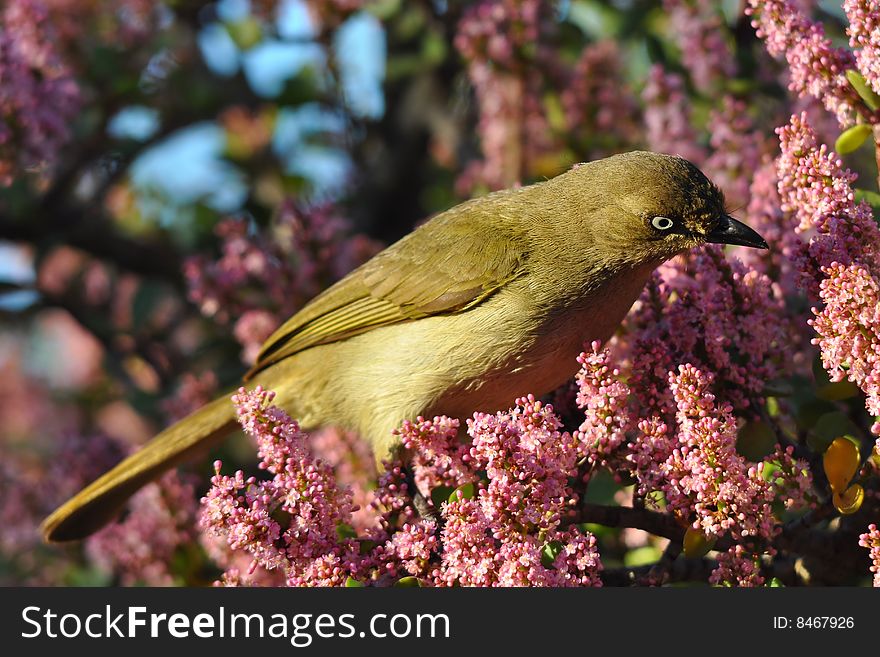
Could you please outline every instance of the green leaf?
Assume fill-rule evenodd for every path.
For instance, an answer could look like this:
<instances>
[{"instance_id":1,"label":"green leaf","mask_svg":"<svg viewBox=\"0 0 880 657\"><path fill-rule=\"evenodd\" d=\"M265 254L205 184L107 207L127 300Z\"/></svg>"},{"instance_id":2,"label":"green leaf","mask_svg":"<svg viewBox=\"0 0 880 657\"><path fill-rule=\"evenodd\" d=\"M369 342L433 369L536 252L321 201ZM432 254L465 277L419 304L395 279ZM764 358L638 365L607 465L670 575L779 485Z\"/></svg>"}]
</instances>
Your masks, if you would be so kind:
<instances>
[{"instance_id":1,"label":"green leaf","mask_svg":"<svg viewBox=\"0 0 880 657\"><path fill-rule=\"evenodd\" d=\"M378 544L377 542L369 540L360 540L359 543L359 554L364 555L369 554Z\"/></svg>"},{"instance_id":2,"label":"green leaf","mask_svg":"<svg viewBox=\"0 0 880 657\"><path fill-rule=\"evenodd\" d=\"M151 315L165 295L165 289L163 285L148 281L144 281L139 285L132 301L132 320L136 328L142 327L149 322Z\"/></svg>"},{"instance_id":3,"label":"green leaf","mask_svg":"<svg viewBox=\"0 0 880 657\"><path fill-rule=\"evenodd\" d=\"M634 549L627 552L624 557L624 565L629 568L633 568L653 564L657 562L661 556L661 552L658 548L651 546L646 546Z\"/></svg>"},{"instance_id":4,"label":"green leaf","mask_svg":"<svg viewBox=\"0 0 880 657\"><path fill-rule=\"evenodd\" d=\"M858 395L860 391L857 385L847 380L837 382L832 382L822 386L815 391L818 398L828 401L839 401L849 399Z\"/></svg>"},{"instance_id":5,"label":"green leaf","mask_svg":"<svg viewBox=\"0 0 880 657\"><path fill-rule=\"evenodd\" d=\"M880 194L874 191L857 188L854 189L854 197L857 202L865 201L875 209L880 209Z\"/></svg>"},{"instance_id":6,"label":"green leaf","mask_svg":"<svg viewBox=\"0 0 880 657\"><path fill-rule=\"evenodd\" d=\"M716 541L715 537L709 538L700 530L696 530L690 526L685 533L682 545L685 557L690 558L700 558L704 556L714 547Z\"/></svg>"},{"instance_id":7,"label":"green leaf","mask_svg":"<svg viewBox=\"0 0 880 657\"><path fill-rule=\"evenodd\" d=\"M455 488L448 486L444 486L440 485L432 489L430 495L432 502L435 508L440 509L443 502L451 499L451 495L455 490Z\"/></svg>"},{"instance_id":8,"label":"green leaf","mask_svg":"<svg viewBox=\"0 0 880 657\"><path fill-rule=\"evenodd\" d=\"M764 462L764 465L761 471L761 474L764 481L769 482L776 478L775 477L776 473L782 471L779 465L773 462Z\"/></svg>"},{"instance_id":9,"label":"green leaf","mask_svg":"<svg viewBox=\"0 0 880 657\"><path fill-rule=\"evenodd\" d=\"M455 489L449 496L448 501L452 502L460 500L470 499L474 497L476 489L474 483L467 483Z\"/></svg>"},{"instance_id":10,"label":"green leaf","mask_svg":"<svg viewBox=\"0 0 880 657\"><path fill-rule=\"evenodd\" d=\"M846 130L838 137L835 143L835 150L841 155L850 153L858 149L872 133L872 126L865 124L858 124Z\"/></svg>"},{"instance_id":11,"label":"green leaf","mask_svg":"<svg viewBox=\"0 0 880 657\"><path fill-rule=\"evenodd\" d=\"M772 577L768 582L765 587L778 588L783 588L784 584L776 577Z\"/></svg>"},{"instance_id":12,"label":"green leaf","mask_svg":"<svg viewBox=\"0 0 880 657\"><path fill-rule=\"evenodd\" d=\"M776 442L776 435L772 428L762 421L750 421L743 425L739 432L736 444L736 450L740 455L753 462L757 462L773 452Z\"/></svg>"},{"instance_id":13,"label":"green leaf","mask_svg":"<svg viewBox=\"0 0 880 657\"><path fill-rule=\"evenodd\" d=\"M828 373L823 366L820 358L816 358L813 363L812 368L815 381L815 393L818 398L828 401L838 401L851 398L859 393L858 387L854 384L846 380L835 382L831 381Z\"/></svg>"},{"instance_id":14,"label":"green leaf","mask_svg":"<svg viewBox=\"0 0 880 657\"><path fill-rule=\"evenodd\" d=\"M344 586L348 588L365 587L363 583L357 580L350 576L346 580Z\"/></svg>"},{"instance_id":15,"label":"green leaf","mask_svg":"<svg viewBox=\"0 0 880 657\"><path fill-rule=\"evenodd\" d=\"M821 416L808 434L807 443L811 449L822 454L837 437L851 437L860 433L858 428L852 420L844 413L838 411L834 411Z\"/></svg>"},{"instance_id":16,"label":"green leaf","mask_svg":"<svg viewBox=\"0 0 880 657\"><path fill-rule=\"evenodd\" d=\"M542 565L547 568L551 567L554 563L557 557L563 549L563 544L559 541L551 541L542 546L541 559Z\"/></svg>"},{"instance_id":17,"label":"green leaf","mask_svg":"<svg viewBox=\"0 0 880 657\"><path fill-rule=\"evenodd\" d=\"M775 380L765 383L765 384L761 394L766 397L790 397L793 393L793 387L790 381L782 380Z\"/></svg>"},{"instance_id":18,"label":"green leaf","mask_svg":"<svg viewBox=\"0 0 880 657\"><path fill-rule=\"evenodd\" d=\"M871 110L877 110L880 106L880 98L867 83L864 77L857 71L852 69L846 71L846 76L852 87L854 88L865 103Z\"/></svg>"},{"instance_id":19,"label":"green leaf","mask_svg":"<svg viewBox=\"0 0 880 657\"><path fill-rule=\"evenodd\" d=\"M402 578L396 582L393 586L399 588L421 588L421 583L418 578L412 576L408 576Z\"/></svg>"},{"instance_id":20,"label":"green leaf","mask_svg":"<svg viewBox=\"0 0 880 657\"><path fill-rule=\"evenodd\" d=\"M442 63L446 57L448 49L446 41L438 34L430 30L424 37L422 41L421 54L423 60L428 64L435 65Z\"/></svg>"},{"instance_id":21,"label":"green leaf","mask_svg":"<svg viewBox=\"0 0 880 657\"><path fill-rule=\"evenodd\" d=\"M258 21L254 17L249 17L239 21L226 23L225 27L229 35L236 45L242 50L248 50L258 44L262 38L262 29Z\"/></svg>"},{"instance_id":22,"label":"green leaf","mask_svg":"<svg viewBox=\"0 0 880 657\"><path fill-rule=\"evenodd\" d=\"M357 534L354 528L349 525L345 524L338 524L336 529L338 540L342 541L348 539L353 539L357 538Z\"/></svg>"},{"instance_id":23,"label":"green leaf","mask_svg":"<svg viewBox=\"0 0 880 657\"><path fill-rule=\"evenodd\" d=\"M381 20L389 20L394 14L398 12L400 8L401 0L374 0L374 1L366 4L366 10Z\"/></svg>"}]
</instances>

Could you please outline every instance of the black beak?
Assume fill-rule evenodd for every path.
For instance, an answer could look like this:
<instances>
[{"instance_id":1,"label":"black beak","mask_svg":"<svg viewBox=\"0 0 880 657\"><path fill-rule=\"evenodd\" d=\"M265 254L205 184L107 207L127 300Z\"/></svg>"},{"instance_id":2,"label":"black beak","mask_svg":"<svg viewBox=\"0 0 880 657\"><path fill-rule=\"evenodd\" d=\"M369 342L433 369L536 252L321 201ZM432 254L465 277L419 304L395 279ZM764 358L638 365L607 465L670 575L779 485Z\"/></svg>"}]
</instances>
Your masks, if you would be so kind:
<instances>
[{"instance_id":1,"label":"black beak","mask_svg":"<svg viewBox=\"0 0 880 657\"><path fill-rule=\"evenodd\" d=\"M728 215L723 215L717 226L710 232L706 236L708 242L722 244L738 245L762 249L770 249L765 240L755 231L745 224Z\"/></svg>"}]
</instances>

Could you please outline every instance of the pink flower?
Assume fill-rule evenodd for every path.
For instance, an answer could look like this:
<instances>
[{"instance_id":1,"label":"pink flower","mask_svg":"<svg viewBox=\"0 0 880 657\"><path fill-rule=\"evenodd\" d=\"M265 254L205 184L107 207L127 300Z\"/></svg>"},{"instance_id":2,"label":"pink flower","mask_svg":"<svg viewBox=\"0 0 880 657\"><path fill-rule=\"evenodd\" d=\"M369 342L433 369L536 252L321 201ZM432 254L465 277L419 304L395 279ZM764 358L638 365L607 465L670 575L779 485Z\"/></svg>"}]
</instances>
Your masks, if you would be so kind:
<instances>
[{"instance_id":1,"label":"pink flower","mask_svg":"<svg viewBox=\"0 0 880 657\"><path fill-rule=\"evenodd\" d=\"M815 318L809 322L819 336L812 341L821 349L822 361L832 381L848 380L858 385L866 395L866 408L871 415L880 415L880 282L862 265L845 266L835 262L821 270L827 277L820 283L820 297L825 304L821 310L814 308Z\"/></svg>"},{"instance_id":2,"label":"pink flower","mask_svg":"<svg viewBox=\"0 0 880 657\"><path fill-rule=\"evenodd\" d=\"M516 400L517 406L507 413L488 414L476 413L473 419L468 421L468 431L474 440L470 452L474 468L486 471L489 481L485 489L479 490L479 496L485 516L493 525L496 536L503 539L509 532L546 531L554 528L559 524L568 494L568 478L575 474L578 455L578 440L569 434L558 431L560 425L550 406L546 406L532 396Z\"/></svg>"},{"instance_id":3,"label":"pink flower","mask_svg":"<svg viewBox=\"0 0 880 657\"><path fill-rule=\"evenodd\" d=\"M805 116L793 116L789 125L779 129L782 152L778 159L779 189L783 210L793 213L798 219L798 229L812 236L797 260L802 279L810 290L825 306L813 309L814 318L809 322L818 335L812 342L820 347L823 364L833 381L849 380L859 386L865 394L867 411L876 416L880 411L880 317L877 310L880 269L880 230L867 203L856 204L852 187L856 175L844 168L839 158L824 145L820 145Z\"/></svg>"},{"instance_id":4,"label":"pink flower","mask_svg":"<svg viewBox=\"0 0 880 657\"><path fill-rule=\"evenodd\" d=\"M211 532L225 536L231 548L250 551L256 564L270 570L281 567L289 578L300 578L318 556L336 555L342 558L351 541L339 540L337 527L348 524L353 507L349 490L337 486L333 472L326 464L313 459L306 445L306 436L299 431L298 425L281 410L270 404L275 395L258 387L250 393L242 389L232 397L241 426L257 441L260 466L274 476L269 480L258 480L253 477L245 478L241 470L231 477L220 474L221 463L217 462L211 490L203 499L201 525Z\"/></svg>"},{"instance_id":5,"label":"pink flower","mask_svg":"<svg viewBox=\"0 0 880 657\"><path fill-rule=\"evenodd\" d=\"M847 28L851 47L858 49L855 56L858 69L876 93L880 93L880 7L875 1L867 0L843 0L843 7L850 24Z\"/></svg>"},{"instance_id":6,"label":"pink flower","mask_svg":"<svg viewBox=\"0 0 880 657\"><path fill-rule=\"evenodd\" d=\"M880 587L880 531L875 523L868 526L868 531L859 537L859 545L870 550L870 559L872 563L869 570L874 574L873 581L873 587Z\"/></svg>"},{"instance_id":7,"label":"pink flower","mask_svg":"<svg viewBox=\"0 0 880 657\"><path fill-rule=\"evenodd\" d=\"M479 113L478 128L482 158L471 163L457 180L457 190L465 196L478 187L497 189L511 186L522 181L532 164L550 149L550 131L544 111L542 98L543 72L534 67L535 60L543 56L540 39L547 27L553 25L550 4L539 0L481 0L468 4L461 13L454 44L467 64L468 77L474 89Z\"/></svg>"},{"instance_id":8,"label":"pink flower","mask_svg":"<svg viewBox=\"0 0 880 657\"><path fill-rule=\"evenodd\" d=\"M716 394L732 404L737 413L756 415L763 404L766 383L783 375L790 363L785 354L788 326L783 319L784 301L767 276L745 266L739 260L724 258L721 248L710 246L693 252L688 260L675 261L653 277L627 322L631 332L625 350L632 372L628 385L644 410L641 417L646 418L655 414L669 423L676 410L667 384L668 377L681 363L690 363L701 370L715 374Z\"/></svg>"},{"instance_id":9,"label":"pink flower","mask_svg":"<svg viewBox=\"0 0 880 657\"><path fill-rule=\"evenodd\" d=\"M792 0L750 0L746 12L753 17L752 22L760 38L764 39L768 52L775 57L783 56L787 59L790 75L789 88L800 96L809 95L822 100L826 108L835 115L842 126L854 123L856 109L863 104L845 77L845 71L855 67L855 58L851 52L842 48L834 48L826 36L822 25L813 21L799 9L798 4Z\"/></svg>"},{"instance_id":10,"label":"pink flower","mask_svg":"<svg viewBox=\"0 0 880 657\"><path fill-rule=\"evenodd\" d=\"M710 140L711 154L707 159L704 166L707 174L722 190L728 203L735 208L744 205L749 201L750 184L761 162L762 154L766 149L765 138L754 126L745 103L730 96L725 96L720 109L711 111L709 122L711 129Z\"/></svg>"},{"instance_id":11,"label":"pink flower","mask_svg":"<svg viewBox=\"0 0 880 657\"><path fill-rule=\"evenodd\" d=\"M415 422L406 421L397 433L404 448L414 451L414 455L411 464L417 485L423 493L429 494L431 489L441 485L455 488L476 478L474 470L469 464L471 457L469 452L470 448L466 443L458 441L459 421L443 416L428 420L418 416Z\"/></svg>"},{"instance_id":12,"label":"pink flower","mask_svg":"<svg viewBox=\"0 0 880 657\"><path fill-rule=\"evenodd\" d=\"M667 73L659 63L651 68L646 85L642 93L642 99L645 105L644 118L646 134L646 141L651 150L658 152L678 155L698 164L705 160L706 154L700 146L694 129L691 123L690 106L685 93L684 81L678 74Z\"/></svg>"},{"instance_id":13,"label":"pink flower","mask_svg":"<svg viewBox=\"0 0 880 657\"><path fill-rule=\"evenodd\" d=\"M233 554L208 541L208 547L228 569L220 584L249 585L272 580L272 572L280 572L288 586L340 586L350 579L376 586L390 586L404 577L416 577L422 585L600 586L601 564L593 535L574 528L559 528L563 513L576 502L567 482L576 471L579 443L569 434L560 432L551 408L530 397L519 399L515 408L495 415L477 414L469 423L472 444L457 442L457 422L444 417L404 424L399 432L406 448L415 455L411 467L442 520L419 518L406 470L398 463L387 463L370 507L380 522L357 532L351 525L353 508L350 490L340 486L328 464L314 459L297 424L271 403L274 395L258 387L252 392L241 390L233 398L242 427L256 439L261 463L273 479L221 475L219 461L211 490L203 499L201 523L210 536L221 537ZM245 566L234 554L247 553L252 560ZM466 484L450 495L448 486ZM441 498L431 495L440 486Z\"/></svg>"},{"instance_id":14,"label":"pink flower","mask_svg":"<svg viewBox=\"0 0 880 657\"><path fill-rule=\"evenodd\" d=\"M38 0L9 0L0 15L0 186L10 185L13 179L28 170L44 170L51 166L70 137L70 124L81 106L80 91L71 71L57 50L56 35L50 22L48 7Z\"/></svg>"},{"instance_id":15,"label":"pink flower","mask_svg":"<svg viewBox=\"0 0 880 657\"><path fill-rule=\"evenodd\" d=\"M698 89L708 92L736 73L735 61L727 42L725 24L718 3L705 0L664 0L663 6L670 20L670 31L677 39L681 52L682 62L690 73L691 78Z\"/></svg>"},{"instance_id":16,"label":"pink flower","mask_svg":"<svg viewBox=\"0 0 880 657\"><path fill-rule=\"evenodd\" d=\"M291 315L317 294L374 254L379 246L361 235L351 235L348 223L325 206L303 212L288 201L281 205L278 217L271 230L262 233L254 230L245 219L227 219L216 225L215 232L222 241L222 256L213 261L203 256L192 256L185 261L184 268L190 301L198 305L202 313L222 324L235 323L234 334L243 347L243 360L253 362L263 342L285 318Z\"/></svg>"},{"instance_id":17,"label":"pink flower","mask_svg":"<svg viewBox=\"0 0 880 657\"><path fill-rule=\"evenodd\" d=\"M565 114L566 122L570 134L579 135L582 143L601 146L592 154L596 157L609 154L621 144L629 144L637 139L638 127L637 102L630 90L622 83L624 73L621 67L622 55L618 44L610 39L585 46L571 74L570 82L562 91L560 97Z\"/></svg>"},{"instance_id":18,"label":"pink flower","mask_svg":"<svg viewBox=\"0 0 880 657\"><path fill-rule=\"evenodd\" d=\"M709 580L711 584L742 587L758 587L764 585L765 580L761 573L759 557L750 553L740 545L736 545L718 556L718 566L712 573Z\"/></svg>"},{"instance_id":19,"label":"pink flower","mask_svg":"<svg viewBox=\"0 0 880 657\"><path fill-rule=\"evenodd\" d=\"M607 350L599 352L600 344L595 341L592 345L592 353L582 353L577 360L582 366L575 379L578 385L577 405L584 410L585 418L575 436L580 441L582 450L590 463L602 463L625 439L626 432L633 422L626 404L630 394L630 388L620 380L620 371L610 365L610 354Z\"/></svg>"},{"instance_id":20,"label":"pink flower","mask_svg":"<svg viewBox=\"0 0 880 657\"><path fill-rule=\"evenodd\" d=\"M196 500L192 483L184 480L173 471L159 481L152 483L139 491L130 501L128 515L121 521L111 525L89 538L86 545L87 553L95 564L118 577L122 585L129 586L140 584L152 586L170 586L176 583L170 567L175 553L192 542L195 537Z\"/></svg>"},{"instance_id":21,"label":"pink flower","mask_svg":"<svg viewBox=\"0 0 880 657\"><path fill-rule=\"evenodd\" d=\"M773 486L762 478L762 464L752 466L736 452L736 427L730 404L716 404L715 396L709 392L713 377L689 365L682 365L669 381L678 408L677 415L680 430L677 445L661 468L667 483L662 487L668 506L684 518L695 512L696 518L691 525L709 536L721 536L729 532L735 540L750 536L771 538L776 524L770 505L775 497Z\"/></svg>"}]
</instances>

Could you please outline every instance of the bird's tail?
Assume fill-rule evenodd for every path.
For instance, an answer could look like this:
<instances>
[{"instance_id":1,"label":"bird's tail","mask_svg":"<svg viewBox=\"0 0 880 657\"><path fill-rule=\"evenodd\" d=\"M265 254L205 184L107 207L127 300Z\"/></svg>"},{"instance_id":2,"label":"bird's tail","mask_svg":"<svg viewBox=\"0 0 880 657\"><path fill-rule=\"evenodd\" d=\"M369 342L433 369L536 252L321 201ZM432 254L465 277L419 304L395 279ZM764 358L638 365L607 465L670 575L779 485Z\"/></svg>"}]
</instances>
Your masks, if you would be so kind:
<instances>
[{"instance_id":1,"label":"bird's tail","mask_svg":"<svg viewBox=\"0 0 880 657\"><path fill-rule=\"evenodd\" d=\"M98 530L112 519L132 494L171 467L211 447L231 432L236 424L234 407L228 396L224 395L201 408L160 433L141 449L127 458L74 496L53 512L42 524L41 529L44 539L50 543L81 539Z\"/></svg>"}]
</instances>

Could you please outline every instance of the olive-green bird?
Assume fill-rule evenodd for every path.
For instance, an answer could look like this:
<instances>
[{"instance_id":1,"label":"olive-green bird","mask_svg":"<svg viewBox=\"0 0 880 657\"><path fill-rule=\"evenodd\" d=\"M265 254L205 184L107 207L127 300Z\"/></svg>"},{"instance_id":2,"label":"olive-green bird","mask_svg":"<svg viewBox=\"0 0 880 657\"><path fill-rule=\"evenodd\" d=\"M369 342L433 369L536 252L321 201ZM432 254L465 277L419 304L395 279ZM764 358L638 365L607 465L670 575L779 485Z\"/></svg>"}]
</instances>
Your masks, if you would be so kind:
<instances>
[{"instance_id":1,"label":"olive-green bird","mask_svg":"<svg viewBox=\"0 0 880 657\"><path fill-rule=\"evenodd\" d=\"M608 340L640 293L653 269L675 255L707 242L768 248L759 234L726 214L722 194L696 166L681 158L647 152L631 152L576 166L558 177L522 188L501 191L462 203L430 220L320 294L286 322L267 341L245 380L276 391L276 402L306 428L332 424L357 431L370 442L378 458L396 447L392 431L406 419L443 414L464 419L475 411L507 408L516 397L529 393L544 395L575 375L577 356L586 341ZM52 542L82 538L108 522L132 493L167 469L222 439L236 426L232 402L224 395L172 426L56 510L43 524L44 537Z\"/></svg>"}]
</instances>

